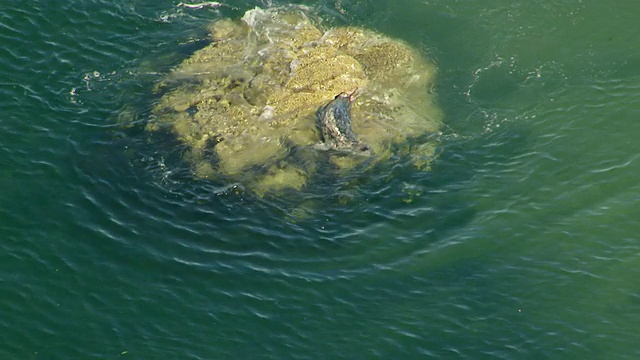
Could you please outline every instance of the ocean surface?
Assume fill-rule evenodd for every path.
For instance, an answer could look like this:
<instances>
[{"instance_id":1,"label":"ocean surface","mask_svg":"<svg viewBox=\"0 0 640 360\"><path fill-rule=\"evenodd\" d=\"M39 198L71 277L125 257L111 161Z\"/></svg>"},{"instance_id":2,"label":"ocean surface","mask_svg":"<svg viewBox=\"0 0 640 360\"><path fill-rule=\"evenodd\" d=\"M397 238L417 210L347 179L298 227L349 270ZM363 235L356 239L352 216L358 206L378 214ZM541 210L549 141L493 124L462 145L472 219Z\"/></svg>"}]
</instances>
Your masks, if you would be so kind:
<instances>
[{"instance_id":1,"label":"ocean surface","mask_svg":"<svg viewBox=\"0 0 640 360\"><path fill-rule=\"evenodd\" d=\"M155 138L143 130L155 82L206 41L206 25L223 17L240 18L249 8L287 5L287 1L224 1L224 7L180 7L177 0L114 0L24 1L4 0L0 12L0 359L583 359L640 359L640 116L640 2L629 0L597 1L569 0L362 0L304 1L326 26L360 25L406 41L438 65L436 92L446 124L438 157L429 171L418 171L401 156L348 179L320 179L303 191L258 197L232 183L194 179L176 140ZM124 127L119 119L132 113L140 118Z\"/></svg>"}]
</instances>

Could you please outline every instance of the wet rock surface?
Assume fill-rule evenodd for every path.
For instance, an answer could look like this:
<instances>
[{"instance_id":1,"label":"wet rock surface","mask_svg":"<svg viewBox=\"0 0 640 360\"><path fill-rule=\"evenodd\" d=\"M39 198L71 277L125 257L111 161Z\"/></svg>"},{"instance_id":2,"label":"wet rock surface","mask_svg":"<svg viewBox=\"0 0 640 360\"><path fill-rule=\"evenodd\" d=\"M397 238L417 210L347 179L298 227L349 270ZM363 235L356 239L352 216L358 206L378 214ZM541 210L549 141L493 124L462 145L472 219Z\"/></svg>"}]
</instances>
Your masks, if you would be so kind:
<instances>
[{"instance_id":1,"label":"wet rock surface","mask_svg":"<svg viewBox=\"0 0 640 360\"><path fill-rule=\"evenodd\" d=\"M177 67L156 86L156 91L162 95L152 110L153 115L145 127L149 132L168 127L189 149L188 160L192 162L196 177L209 178L224 176L234 178L259 194L290 188L300 189L319 171L318 160L324 156L333 167L346 171L366 162L368 166L387 159L408 140L440 131L442 116L430 92L436 67L405 43L365 29L352 27L333 28L324 32L314 25L302 8L270 9L256 9L247 12L241 20L220 20L210 26L211 44L197 51ZM317 125L317 112L341 94L358 88L358 97L350 103L350 124L359 144L366 144L366 156L353 156L347 153L317 150L317 145L323 142L323 135ZM426 167L436 151L436 142L404 147L405 151L413 151L417 166Z\"/></svg>"}]
</instances>

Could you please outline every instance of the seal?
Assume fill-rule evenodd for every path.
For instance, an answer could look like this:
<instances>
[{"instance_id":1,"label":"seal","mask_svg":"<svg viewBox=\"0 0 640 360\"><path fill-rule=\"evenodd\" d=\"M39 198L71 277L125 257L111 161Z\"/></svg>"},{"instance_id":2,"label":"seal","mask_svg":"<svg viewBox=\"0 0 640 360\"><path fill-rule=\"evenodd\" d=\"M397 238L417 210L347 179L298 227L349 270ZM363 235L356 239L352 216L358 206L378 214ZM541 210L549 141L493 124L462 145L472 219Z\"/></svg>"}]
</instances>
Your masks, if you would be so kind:
<instances>
[{"instance_id":1,"label":"seal","mask_svg":"<svg viewBox=\"0 0 640 360\"><path fill-rule=\"evenodd\" d=\"M316 113L316 124L321 134L322 142L315 147L322 150L335 150L343 153L367 156L371 154L371 147L367 144L360 142L353 131L351 124L351 106L356 97L360 94L359 88L353 91L340 93L331 101L321 106Z\"/></svg>"}]
</instances>

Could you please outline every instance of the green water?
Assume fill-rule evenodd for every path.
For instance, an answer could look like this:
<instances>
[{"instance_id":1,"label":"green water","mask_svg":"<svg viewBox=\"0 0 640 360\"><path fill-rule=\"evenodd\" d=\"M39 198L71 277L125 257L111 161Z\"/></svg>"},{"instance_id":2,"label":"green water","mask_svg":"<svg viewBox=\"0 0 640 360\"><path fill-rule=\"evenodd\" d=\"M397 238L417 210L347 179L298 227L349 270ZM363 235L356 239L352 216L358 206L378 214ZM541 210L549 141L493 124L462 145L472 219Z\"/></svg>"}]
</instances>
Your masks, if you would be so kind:
<instances>
[{"instance_id":1,"label":"green water","mask_svg":"<svg viewBox=\"0 0 640 360\"><path fill-rule=\"evenodd\" d=\"M634 137L640 130L640 27L636 26L640 3L629 1L325 1L307 2L328 25L352 24L369 27L409 42L436 61L440 73L436 89L447 123L440 156L429 173L417 171L402 157L346 179L321 178L302 193L261 199L241 191L233 184L194 180L175 140L150 136L141 131L151 88L161 73L199 46L207 23L224 16L239 17L246 10L268 2L236 1L218 9L181 9L172 1L8 1L0 9L0 155L0 359L306 359L479 358L634 359L640 357L640 228L636 219L640 197L640 144ZM117 114L129 104L140 107L140 125L124 129L116 125Z\"/></svg>"}]
</instances>

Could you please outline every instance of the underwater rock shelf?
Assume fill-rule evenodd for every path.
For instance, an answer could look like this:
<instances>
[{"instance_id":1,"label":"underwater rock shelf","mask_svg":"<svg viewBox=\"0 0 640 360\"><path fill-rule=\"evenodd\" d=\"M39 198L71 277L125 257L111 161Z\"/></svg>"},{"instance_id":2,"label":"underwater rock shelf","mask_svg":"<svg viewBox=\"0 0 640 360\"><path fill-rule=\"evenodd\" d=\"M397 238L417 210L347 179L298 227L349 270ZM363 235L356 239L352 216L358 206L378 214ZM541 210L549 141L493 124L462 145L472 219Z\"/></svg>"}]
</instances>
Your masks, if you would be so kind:
<instances>
[{"instance_id":1,"label":"underwater rock shelf","mask_svg":"<svg viewBox=\"0 0 640 360\"><path fill-rule=\"evenodd\" d=\"M224 176L236 179L259 194L288 188L301 189L319 168L321 159L344 171L365 163L369 166L389 158L394 151L410 151L417 167L425 167L433 156L437 143L397 146L421 135L437 132L441 126L442 115L429 91L436 73L434 65L405 43L366 29L351 27L332 28L324 32L314 25L302 8L264 10L256 8L247 12L241 20L220 20L210 26L211 44L195 52L157 84L156 91L162 95L153 110L153 115L146 128L149 132L169 127L190 150L186 157L194 164L195 176L205 178ZM371 156L353 156L317 150L312 146L321 140L315 125L315 114L318 108L342 92L356 89L361 93L352 108L352 126L359 139L371 146Z\"/></svg>"}]
</instances>

